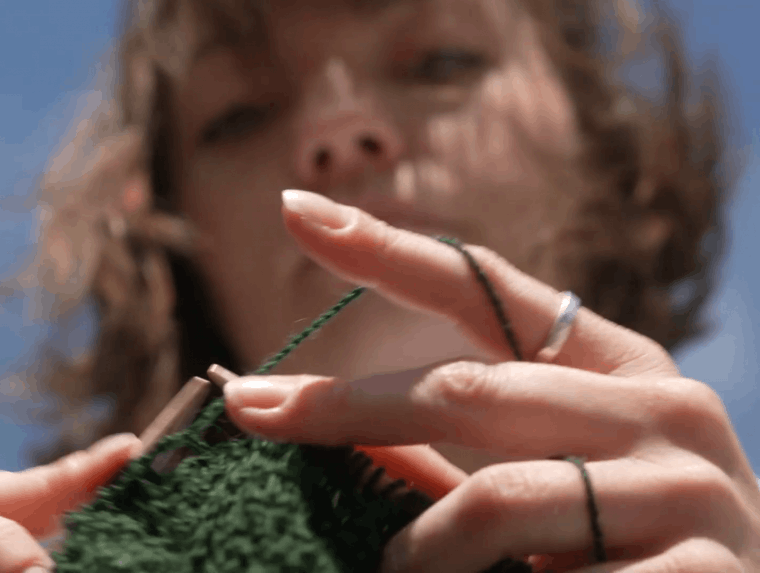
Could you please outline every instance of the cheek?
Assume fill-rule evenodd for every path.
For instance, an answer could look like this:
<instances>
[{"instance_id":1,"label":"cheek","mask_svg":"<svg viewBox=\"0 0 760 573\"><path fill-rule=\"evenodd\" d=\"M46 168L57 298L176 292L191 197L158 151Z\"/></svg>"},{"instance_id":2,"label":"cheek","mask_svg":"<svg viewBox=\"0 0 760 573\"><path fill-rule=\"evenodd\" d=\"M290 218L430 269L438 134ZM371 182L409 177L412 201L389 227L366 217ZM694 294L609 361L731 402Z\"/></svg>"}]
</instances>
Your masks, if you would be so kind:
<instances>
[{"instance_id":1,"label":"cheek","mask_svg":"<svg viewBox=\"0 0 760 573\"><path fill-rule=\"evenodd\" d=\"M520 52L499 74L495 74L487 83L485 89L485 100L488 106L508 117L521 129L534 145L543 151L567 158L577 149L578 131L572 103L567 92L553 68L543 48L539 45L530 25L525 25L520 33Z\"/></svg>"},{"instance_id":2,"label":"cheek","mask_svg":"<svg viewBox=\"0 0 760 573\"><path fill-rule=\"evenodd\" d=\"M280 213L280 191L285 187L282 148L286 145L278 138L267 138L266 143L250 140L233 141L224 147L196 153L186 159L187 170L183 173L184 189L182 208L193 219L203 232L213 237L218 249L225 248L239 252L261 242L268 242L275 250L285 232L277 233L282 229Z\"/></svg>"},{"instance_id":3,"label":"cheek","mask_svg":"<svg viewBox=\"0 0 760 573\"><path fill-rule=\"evenodd\" d=\"M260 319L262 310L255 304L257 300L273 300L276 289L281 287L292 263L294 247L281 222L280 207L280 191L283 187L276 175L277 170L260 163L233 158L223 162L199 161L187 175L182 198L182 209L194 223L201 235L202 250L199 256L199 263L225 315L234 323L241 313Z\"/></svg>"},{"instance_id":4,"label":"cheek","mask_svg":"<svg viewBox=\"0 0 760 573\"><path fill-rule=\"evenodd\" d=\"M449 180L456 182L452 203L452 212L478 222L475 241L497 251L522 270L534 275L549 276L544 268L551 257L552 244L556 233L569 216L572 199L564 189L563 179L555 172L565 173L558 166L564 164L575 148L571 117L558 99L534 105L523 100L524 94L518 93L506 80L507 74L498 73L486 78L478 93L474 94L470 103L455 114L432 119L429 129L430 142L439 165L449 173Z\"/></svg>"}]
</instances>

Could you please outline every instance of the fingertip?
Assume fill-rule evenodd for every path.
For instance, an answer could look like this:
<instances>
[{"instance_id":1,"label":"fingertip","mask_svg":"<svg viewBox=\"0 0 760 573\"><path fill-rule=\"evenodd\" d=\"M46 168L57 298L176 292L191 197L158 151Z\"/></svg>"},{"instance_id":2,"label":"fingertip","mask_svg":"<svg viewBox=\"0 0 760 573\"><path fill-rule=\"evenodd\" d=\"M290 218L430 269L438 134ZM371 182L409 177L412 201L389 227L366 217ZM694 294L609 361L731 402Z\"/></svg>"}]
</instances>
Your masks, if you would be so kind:
<instances>
[{"instance_id":1,"label":"fingertip","mask_svg":"<svg viewBox=\"0 0 760 573\"><path fill-rule=\"evenodd\" d=\"M135 455L142 445L141 441L134 433L122 433L109 436L104 438L92 445L89 449L90 454L97 457L110 457L122 453L122 452L129 456Z\"/></svg>"},{"instance_id":2,"label":"fingertip","mask_svg":"<svg viewBox=\"0 0 760 573\"><path fill-rule=\"evenodd\" d=\"M38 565L34 565L28 568L24 569L23 573L50 573L55 570L55 563L47 567L40 566Z\"/></svg>"},{"instance_id":3,"label":"fingertip","mask_svg":"<svg viewBox=\"0 0 760 573\"><path fill-rule=\"evenodd\" d=\"M289 189L282 192L282 209L286 219L292 215L304 222L314 230L321 231L342 229L351 223L355 217L354 210L344 205L337 203L322 195L302 190Z\"/></svg>"},{"instance_id":4,"label":"fingertip","mask_svg":"<svg viewBox=\"0 0 760 573\"><path fill-rule=\"evenodd\" d=\"M144 455L145 451L144 444L139 438L135 437L135 439L129 447L128 452L128 460L133 461L138 459Z\"/></svg>"}]
</instances>

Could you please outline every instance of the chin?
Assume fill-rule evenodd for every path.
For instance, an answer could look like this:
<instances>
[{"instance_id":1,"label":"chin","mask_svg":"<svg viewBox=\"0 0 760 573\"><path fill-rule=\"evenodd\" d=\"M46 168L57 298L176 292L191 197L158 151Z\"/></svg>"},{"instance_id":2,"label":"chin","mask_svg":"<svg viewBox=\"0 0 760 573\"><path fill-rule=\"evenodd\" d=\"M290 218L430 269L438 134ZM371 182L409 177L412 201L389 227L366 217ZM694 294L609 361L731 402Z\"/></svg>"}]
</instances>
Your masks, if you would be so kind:
<instances>
[{"instance_id":1,"label":"chin","mask_svg":"<svg viewBox=\"0 0 760 573\"><path fill-rule=\"evenodd\" d=\"M304 345L289 369L326 372L346 378L356 378L378 373L412 369L443 361L465 358L488 361L488 355L467 339L454 324L444 318L415 312L400 307L369 291L334 318L330 326ZM304 256L297 273L293 274L294 317L298 318L298 332L356 286L333 275Z\"/></svg>"}]
</instances>

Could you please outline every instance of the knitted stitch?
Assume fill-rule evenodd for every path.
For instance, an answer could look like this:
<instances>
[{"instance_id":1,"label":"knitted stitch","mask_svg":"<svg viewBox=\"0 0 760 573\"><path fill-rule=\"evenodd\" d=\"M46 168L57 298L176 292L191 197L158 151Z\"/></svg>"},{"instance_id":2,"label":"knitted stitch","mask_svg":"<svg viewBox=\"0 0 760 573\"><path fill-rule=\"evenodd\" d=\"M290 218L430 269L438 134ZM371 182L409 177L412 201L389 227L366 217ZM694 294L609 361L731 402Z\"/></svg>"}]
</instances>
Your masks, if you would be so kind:
<instances>
[{"instance_id":1,"label":"knitted stitch","mask_svg":"<svg viewBox=\"0 0 760 573\"><path fill-rule=\"evenodd\" d=\"M383 547L391 537L431 505L433 501L398 480L378 490L382 469L373 467L370 459L350 446L332 447L276 443L248 436L211 444L207 437L230 423L224 412L224 399L212 400L187 429L162 439L152 452L131 463L111 485L101 489L93 503L66 516L67 535L61 552L52 553L59 573L344 573L375 570L380 562ZM352 291L255 372L265 374L310 335L364 291L361 287ZM172 471L161 474L151 466L158 454L182 448L192 453ZM507 558L490 568L488 573L530 573L530 566ZM502 311L499 318L511 343L509 325ZM466 254L460 244L453 245Z\"/></svg>"}]
</instances>

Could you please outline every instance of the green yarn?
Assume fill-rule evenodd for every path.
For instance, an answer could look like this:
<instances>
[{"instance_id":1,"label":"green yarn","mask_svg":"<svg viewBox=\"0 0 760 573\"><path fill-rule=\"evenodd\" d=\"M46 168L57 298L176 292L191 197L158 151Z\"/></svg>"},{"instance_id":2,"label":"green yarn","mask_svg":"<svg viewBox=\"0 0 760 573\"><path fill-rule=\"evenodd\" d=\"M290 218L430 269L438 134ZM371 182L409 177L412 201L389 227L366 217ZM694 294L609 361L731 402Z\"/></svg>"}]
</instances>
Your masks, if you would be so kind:
<instances>
[{"instance_id":1,"label":"green yarn","mask_svg":"<svg viewBox=\"0 0 760 573\"><path fill-rule=\"evenodd\" d=\"M61 552L53 553L57 573L344 573L375 570L380 562L383 547L391 537L431 505L433 501L398 480L378 491L376 485L383 471L375 468L365 480L372 461L349 446L332 447L275 443L257 438L234 437L212 444L207 438L215 432L225 433L224 399L218 398L210 402L187 429L163 438L152 452L132 462L110 486L101 489L93 503L67 515L65 523L67 534ZM267 373L303 341L364 292L362 287L350 292L256 371L256 375ZM180 448L190 453L169 473L160 473L151 466L158 455ZM530 573L530 566L507 558L488 569L489 573Z\"/></svg>"},{"instance_id":2,"label":"green yarn","mask_svg":"<svg viewBox=\"0 0 760 573\"><path fill-rule=\"evenodd\" d=\"M502 304L486 274L477 263L470 253L466 250L458 239L443 237L437 237L437 240L451 246L457 250L463 255L485 292L493 308L503 332L506 340L511 349L514 356L517 361L522 361L523 357L511 326L511 322L507 318Z\"/></svg>"},{"instance_id":3,"label":"green yarn","mask_svg":"<svg viewBox=\"0 0 760 573\"><path fill-rule=\"evenodd\" d=\"M213 572L264 571L332 573L373 570L378 564L382 544L412 517L391 501L376 494L357 490L347 473L320 460L318 450L251 439L221 443L197 457L185 459L171 474L159 475L145 463L135 464L90 506L67 519L68 538L62 555L54 555L58 572Z\"/></svg>"},{"instance_id":4,"label":"green yarn","mask_svg":"<svg viewBox=\"0 0 760 573\"><path fill-rule=\"evenodd\" d=\"M299 345L309 336L324 325L347 305L358 297L365 291L365 287L358 287L347 294L341 300L315 320L313 323L298 335L293 338L284 348L255 371L254 374L265 374L275 366Z\"/></svg>"}]
</instances>

